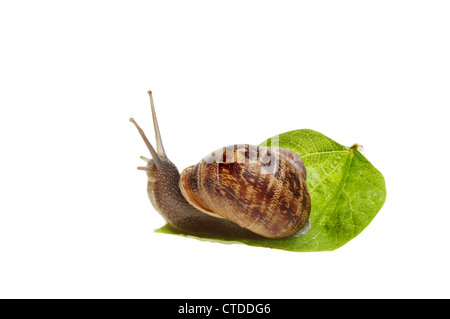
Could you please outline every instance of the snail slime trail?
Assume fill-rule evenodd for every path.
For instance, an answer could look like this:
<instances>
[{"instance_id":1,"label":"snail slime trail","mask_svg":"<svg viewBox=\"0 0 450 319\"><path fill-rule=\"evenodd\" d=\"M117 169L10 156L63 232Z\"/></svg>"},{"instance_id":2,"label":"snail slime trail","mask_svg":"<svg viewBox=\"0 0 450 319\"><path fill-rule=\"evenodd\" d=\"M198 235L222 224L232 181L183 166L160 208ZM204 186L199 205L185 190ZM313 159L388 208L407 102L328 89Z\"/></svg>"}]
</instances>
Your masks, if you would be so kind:
<instances>
[{"instance_id":1,"label":"snail slime trail","mask_svg":"<svg viewBox=\"0 0 450 319\"><path fill-rule=\"evenodd\" d=\"M189 166L180 173L176 166L169 160L164 149L156 115L152 93L148 91L150 101L156 144L156 151L143 131L134 119L129 119L136 127L152 158L141 157L148 165L137 168L146 172L148 181L147 186L148 196L153 206L165 219L169 228L174 232L198 236L208 236L233 239L285 238L298 234L301 229L309 229L309 222L311 203L306 181L306 169L302 160L297 153L278 147L264 147L246 144L238 144L220 148L201 160L195 165Z\"/></svg>"}]
</instances>

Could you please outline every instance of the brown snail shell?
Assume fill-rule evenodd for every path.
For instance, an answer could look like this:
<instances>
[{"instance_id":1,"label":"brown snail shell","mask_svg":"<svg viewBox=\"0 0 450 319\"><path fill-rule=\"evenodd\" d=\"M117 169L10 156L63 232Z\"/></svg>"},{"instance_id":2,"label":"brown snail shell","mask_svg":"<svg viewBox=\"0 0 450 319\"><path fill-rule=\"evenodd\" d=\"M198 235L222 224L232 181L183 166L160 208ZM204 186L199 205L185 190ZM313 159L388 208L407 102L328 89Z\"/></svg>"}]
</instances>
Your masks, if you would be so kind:
<instances>
[{"instance_id":1,"label":"brown snail shell","mask_svg":"<svg viewBox=\"0 0 450 319\"><path fill-rule=\"evenodd\" d=\"M291 151L281 148L246 145L234 145L220 149L203 158L198 164L188 167L181 173L180 188L183 195L190 204L205 213L218 217L227 219L255 233L268 238L281 238L293 235L299 231L309 219L311 205L310 198L306 183L306 169L299 155Z\"/></svg>"}]
</instances>

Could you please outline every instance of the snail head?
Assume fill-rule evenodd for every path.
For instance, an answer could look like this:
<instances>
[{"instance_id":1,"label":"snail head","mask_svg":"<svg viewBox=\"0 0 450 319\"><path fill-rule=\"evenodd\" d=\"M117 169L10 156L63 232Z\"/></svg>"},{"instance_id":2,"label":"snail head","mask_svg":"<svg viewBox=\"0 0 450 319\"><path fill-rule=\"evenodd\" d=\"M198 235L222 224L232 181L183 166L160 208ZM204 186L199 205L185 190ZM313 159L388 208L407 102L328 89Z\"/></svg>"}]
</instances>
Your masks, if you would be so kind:
<instances>
[{"instance_id":1,"label":"snail head","mask_svg":"<svg viewBox=\"0 0 450 319\"><path fill-rule=\"evenodd\" d=\"M151 159L143 156L139 157L148 163L143 167L138 167L138 170L146 171L150 182L155 182L159 180L167 177L167 175L178 174L178 171L174 164L168 159L164 149L158 124L153 100L152 93L153 92L149 91L148 92L150 99L151 108L156 141L156 151L146 136L144 132L133 118L130 118L130 122L134 124L146 145L151 155Z\"/></svg>"}]
</instances>

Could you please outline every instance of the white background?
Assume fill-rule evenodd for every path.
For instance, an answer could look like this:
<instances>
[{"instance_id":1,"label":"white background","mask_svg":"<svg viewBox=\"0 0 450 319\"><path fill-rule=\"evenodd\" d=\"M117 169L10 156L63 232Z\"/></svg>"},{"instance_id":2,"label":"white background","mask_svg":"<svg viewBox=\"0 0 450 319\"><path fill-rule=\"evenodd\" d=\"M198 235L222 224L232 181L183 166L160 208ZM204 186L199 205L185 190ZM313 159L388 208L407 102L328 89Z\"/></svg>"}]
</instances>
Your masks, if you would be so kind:
<instances>
[{"instance_id":1,"label":"white background","mask_svg":"<svg viewBox=\"0 0 450 319\"><path fill-rule=\"evenodd\" d=\"M0 298L428 298L450 298L449 227L450 223L448 155L450 89L450 3L446 1L31 1L2 1L0 5ZM335 252L297 253L238 245L227 245L152 233L165 223L148 202L145 174L135 168L143 163L138 156L149 154L129 119L132 115L153 139L147 89L153 91L166 152L180 170L191 165L216 148L235 143L257 144L274 134L310 127L347 146L357 142L365 146L365 155L385 176L388 194L384 207L365 232Z\"/></svg>"}]
</instances>

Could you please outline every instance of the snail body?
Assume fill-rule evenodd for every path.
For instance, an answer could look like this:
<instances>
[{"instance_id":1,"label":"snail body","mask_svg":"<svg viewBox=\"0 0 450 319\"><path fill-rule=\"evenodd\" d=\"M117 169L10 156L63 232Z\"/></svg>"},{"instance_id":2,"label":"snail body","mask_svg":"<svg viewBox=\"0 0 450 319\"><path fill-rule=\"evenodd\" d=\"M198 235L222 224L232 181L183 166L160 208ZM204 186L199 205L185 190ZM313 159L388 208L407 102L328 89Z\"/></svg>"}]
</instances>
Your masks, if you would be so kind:
<instances>
[{"instance_id":1,"label":"snail body","mask_svg":"<svg viewBox=\"0 0 450 319\"><path fill-rule=\"evenodd\" d=\"M148 180L147 192L150 200L154 207L165 219L169 227L174 231L199 236L216 236L239 239L250 238L284 238L294 235L307 225L311 208L311 204L306 182L306 169L299 155L286 149L274 147L261 147L247 144L233 145L216 150L205 157L198 163L187 168L180 175L178 169L167 157L163 147L155 112L151 90L149 92L158 151L155 151L142 130L134 120L129 119L134 123L152 155L152 159L140 157L147 162L147 166L137 168L147 172Z\"/></svg>"}]
</instances>

